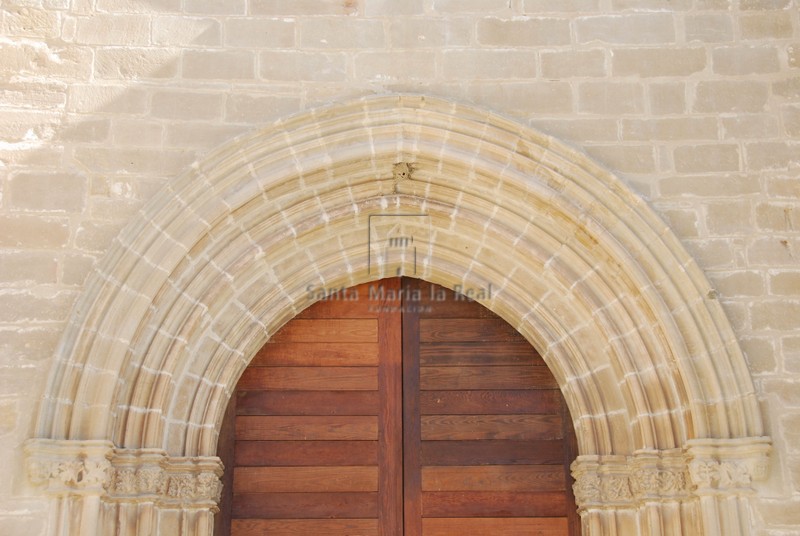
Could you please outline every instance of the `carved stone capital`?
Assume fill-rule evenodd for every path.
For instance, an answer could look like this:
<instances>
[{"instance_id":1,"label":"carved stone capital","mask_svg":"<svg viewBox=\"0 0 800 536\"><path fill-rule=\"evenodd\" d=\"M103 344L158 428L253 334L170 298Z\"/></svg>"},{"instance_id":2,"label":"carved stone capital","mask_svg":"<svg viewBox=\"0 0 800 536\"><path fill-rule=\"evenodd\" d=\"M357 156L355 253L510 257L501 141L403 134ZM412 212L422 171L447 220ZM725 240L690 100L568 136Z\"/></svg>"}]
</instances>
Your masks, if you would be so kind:
<instances>
[{"instance_id":1,"label":"carved stone capital","mask_svg":"<svg viewBox=\"0 0 800 536\"><path fill-rule=\"evenodd\" d=\"M667 451L641 451L630 457L620 456L579 456L572 466L572 472L575 479L574 492L579 509L627 506L634 507L646 501L659 500L684 500L690 496L688 485L688 472L685 455L681 449Z\"/></svg>"},{"instance_id":2,"label":"carved stone capital","mask_svg":"<svg viewBox=\"0 0 800 536\"><path fill-rule=\"evenodd\" d=\"M753 492L752 482L764 479L767 475L771 445L770 439L765 437L754 437L752 438L726 439L703 439L688 441L687 448L691 480L698 494L744 494Z\"/></svg>"},{"instance_id":3,"label":"carved stone capital","mask_svg":"<svg viewBox=\"0 0 800 536\"><path fill-rule=\"evenodd\" d=\"M107 441L97 440L80 441L41 439L32 439L27 441L24 448L26 456L26 467L29 480L35 485L44 487L47 493L55 495L76 494L104 494L111 481L112 469L110 459L113 452L113 444Z\"/></svg>"},{"instance_id":4,"label":"carved stone capital","mask_svg":"<svg viewBox=\"0 0 800 536\"><path fill-rule=\"evenodd\" d=\"M169 457L163 451L151 449L118 450L112 459L113 473L112 483L109 490L109 500L121 502L153 501L160 504L199 507L213 507L217 504L221 491L222 464L217 457Z\"/></svg>"}]
</instances>

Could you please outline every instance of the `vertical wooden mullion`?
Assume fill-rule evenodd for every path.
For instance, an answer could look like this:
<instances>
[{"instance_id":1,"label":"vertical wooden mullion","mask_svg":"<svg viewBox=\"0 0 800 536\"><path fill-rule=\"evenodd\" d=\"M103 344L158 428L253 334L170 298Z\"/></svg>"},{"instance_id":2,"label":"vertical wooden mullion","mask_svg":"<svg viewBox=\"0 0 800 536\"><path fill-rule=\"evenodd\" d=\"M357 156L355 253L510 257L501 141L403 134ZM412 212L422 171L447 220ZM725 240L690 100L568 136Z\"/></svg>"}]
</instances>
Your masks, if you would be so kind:
<instances>
[{"instance_id":1,"label":"vertical wooden mullion","mask_svg":"<svg viewBox=\"0 0 800 536\"><path fill-rule=\"evenodd\" d=\"M386 299L375 305L379 308L378 319L379 363L378 368L378 386L380 399L379 418L379 439L378 454L379 472L378 495L378 527L380 536L403 536L403 486L402 475L403 455L402 358L402 324L401 303L399 299L400 280L396 278L372 283L384 286Z\"/></svg>"},{"instance_id":2,"label":"vertical wooden mullion","mask_svg":"<svg viewBox=\"0 0 800 536\"><path fill-rule=\"evenodd\" d=\"M403 446L404 512L404 536L422 536L422 509L421 464L420 454L421 450L420 382L420 337L418 304L409 299L405 304L402 320L403 386ZM413 296L420 287L416 279L403 279L403 296Z\"/></svg>"}]
</instances>

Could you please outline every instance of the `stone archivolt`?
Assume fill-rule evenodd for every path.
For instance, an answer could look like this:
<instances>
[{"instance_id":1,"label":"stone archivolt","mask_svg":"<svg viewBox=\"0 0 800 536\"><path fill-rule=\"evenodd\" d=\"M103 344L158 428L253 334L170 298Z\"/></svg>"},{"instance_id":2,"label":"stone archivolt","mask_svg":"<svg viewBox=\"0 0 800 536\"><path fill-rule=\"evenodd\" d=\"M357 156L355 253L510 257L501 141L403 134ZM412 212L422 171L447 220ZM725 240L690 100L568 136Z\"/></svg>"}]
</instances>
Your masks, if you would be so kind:
<instances>
[{"instance_id":1,"label":"stone archivolt","mask_svg":"<svg viewBox=\"0 0 800 536\"><path fill-rule=\"evenodd\" d=\"M558 141L494 114L445 101L414 96L389 96L362 100L292 117L222 147L169 183L119 237L86 286L62 340L36 428L39 441L105 441L113 445L111 491L99 484L90 489L103 498L156 493L162 500L211 502L217 432L232 388L256 351L287 321L310 304L307 287L344 288L416 268L407 259L369 271L369 215L426 214L431 227L416 247L423 253L417 276L447 287L494 287L484 305L507 320L538 349L559 383L573 417L580 454L574 468L587 533L747 534L747 515L740 503L713 496L740 496L765 466L768 446L753 385L741 350L710 284L677 239L647 205L614 176ZM39 478L68 493L104 473L78 456L56 470L37 469ZM147 452L157 452L174 462L156 463ZM84 534L95 534L89 521Z\"/></svg>"}]
</instances>

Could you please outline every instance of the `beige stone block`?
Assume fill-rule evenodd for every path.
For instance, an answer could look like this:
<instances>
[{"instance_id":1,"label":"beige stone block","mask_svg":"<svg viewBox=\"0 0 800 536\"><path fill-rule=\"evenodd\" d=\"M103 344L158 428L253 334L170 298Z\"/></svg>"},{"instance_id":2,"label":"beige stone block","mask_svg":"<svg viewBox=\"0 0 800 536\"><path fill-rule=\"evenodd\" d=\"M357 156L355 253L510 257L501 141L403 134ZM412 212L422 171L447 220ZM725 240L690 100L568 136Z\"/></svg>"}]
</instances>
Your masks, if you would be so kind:
<instances>
[{"instance_id":1,"label":"beige stone block","mask_svg":"<svg viewBox=\"0 0 800 536\"><path fill-rule=\"evenodd\" d=\"M80 116L72 116L76 118L71 120L57 131L56 139L67 142L90 143L96 143L105 142L109 139L110 123L109 119L81 119Z\"/></svg>"},{"instance_id":2,"label":"beige stone block","mask_svg":"<svg viewBox=\"0 0 800 536\"><path fill-rule=\"evenodd\" d=\"M446 44L464 46L470 43L472 30L468 29L465 35L452 20L428 18L395 18L390 21L389 32L390 48L425 48L440 47Z\"/></svg>"},{"instance_id":3,"label":"beige stone block","mask_svg":"<svg viewBox=\"0 0 800 536\"><path fill-rule=\"evenodd\" d=\"M780 136L780 125L777 117L773 115L761 114L738 114L734 116L722 117L721 120L723 137L727 139L775 138Z\"/></svg>"},{"instance_id":4,"label":"beige stone block","mask_svg":"<svg viewBox=\"0 0 800 536\"><path fill-rule=\"evenodd\" d=\"M229 122L252 124L264 124L278 117L294 112L300 108L300 96L270 95L246 94L228 94L225 103L225 120Z\"/></svg>"},{"instance_id":5,"label":"beige stone block","mask_svg":"<svg viewBox=\"0 0 800 536\"><path fill-rule=\"evenodd\" d=\"M228 125L187 123L181 123L171 122L167 128L165 145L169 147L183 147L196 149L201 148L211 148L220 145L249 130L249 127Z\"/></svg>"},{"instance_id":6,"label":"beige stone block","mask_svg":"<svg viewBox=\"0 0 800 536\"><path fill-rule=\"evenodd\" d=\"M715 289L721 293L723 299L729 297L745 297L760 296L764 294L765 290L765 284L762 272L756 271L737 271L735 272L715 272L710 274L711 281Z\"/></svg>"},{"instance_id":7,"label":"beige stone block","mask_svg":"<svg viewBox=\"0 0 800 536\"><path fill-rule=\"evenodd\" d=\"M9 2L3 6L3 16L0 20L0 34L9 37L31 37L39 39L56 37L60 35L60 29L61 17L58 11L41 9L34 6L14 5Z\"/></svg>"},{"instance_id":8,"label":"beige stone block","mask_svg":"<svg viewBox=\"0 0 800 536\"><path fill-rule=\"evenodd\" d=\"M146 90L139 88L132 88L125 85L105 85L96 83L88 85L75 84L70 86L68 91L67 110L73 112L81 113L102 112L122 114L141 114L147 111L149 94Z\"/></svg>"},{"instance_id":9,"label":"beige stone block","mask_svg":"<svg viewBox=\"0 0 800 536\"><path fill-rule=\"evenodd\" d=\"M647 11L653 11L662 10L665 8L663 0L612 0L612 8L616 11L632 10ZM693 0L670 0L668 9L678 11L685 11L690 10L693 6Z\"/></svg>"},{"instance_id":10,"label":"beige stone block","mask_svg":"<svg viewBox=\"0 0 800 536\"><path fill-rule=\"evenodd\" d=\"M772 202L761 203L756 206L756 222L759 229L771 231L792 232L797 231L800 227L800 203L791 204Z\"/></svg>"},{"instance_id":11,"label":"beige stone block","mask_svg":"<svg viewBox=\"0 0 800 536\"><path fill-rule=\"evenodd\" d=\"M120 233L123 224L119 222L101 222L85 221L78 226L75 236L75 245L80 250L100 253L106 251L113 240Z\"/></svg>"},{"instance_id":12,"label":"beige stone block","mask_svg":"<svg viewBox=\"0 0 800 536\"><path fill-rule=\"evenodd\" d=\"M17 289L10 289L0 290L0 322L38 322L65 321L77 295L77 291L56 290L39 287L32 291Z\"/></svg>"},{"instance_id":13,"label":"beige stone block","mask_svg":"<svg viewBox=\"0 0 800 536\"><path fill-rule=\"evenodd\" d=\"M757 142L745 144L745 152L748 169L753 170L776 169L784 169L800 163L800 142Z\"/></svg>"},{"instance_id":14,"label":"beige stone block","mask_svg":"<svg viewBox=\"0 0 800 536\"><path fill-rule=\"evenodd\" d=\"M387 38L384 31L383 22L379 20L375 20L351 18L345 19L321 18L310 18L299 21L298 26L299 42L301 49L312 49L316 48L329 49L363 49L386 48Z\"/></svg>"},{"instance_id":15,"label":"beige stone block","mask_svg":"<svg viewBox=\"0 0 800 536\"><path fill-rule=\"evenodd\" d=\"M575 19L574 24L578 42L585 43L596 41L618 44L646 44L669 43L676 42L674 14L668 13L626 13L622 14L584 17Z\"/></svg>"},{"instance_id":16,"label":"beige stone block","mask_svg":"<svg viewBox=\"0 0 800 536\"><path fill-rule=\"evenodd\" d=\"M762 10L781 9L785 9L791 6L793 0L740 0L739 8L743 10Z\"/></svg>"},{"instance_id":17,"label":"beige stone block","mask_svg":"<svg viewBox=\"0 0 800 536\"><path fill-rule=\"evenodd\" d=\"M696 0L695 4L696 10L718 10L729 11L733 8L732 4L734 0Z\"/></svg>"},{"instance_id":18,"label":"beige stone block","mask_svg":"<svg viewBox=\"0 0 800 536\"><path fill-rule=\"evenodd\" d=\"M720 80L702 81L697 84L693 109L697 112L731 113L736 112L759 112L764 111L769 93L767 84L761 81L739 80L724 81Z\"/></svg>"},{"instance_id":19,"label":"beige stone block","mask_svg":"<svg viewBox=\"0 0 800 536\"><path fill-rule=\"evenodd\" d=\"M776 11L744 14L739 17L739 23L742 39L776 39L791 38L793 35L792 14L790 10Z\"/></svg>"},{"instance_id":20,"label":"beige stone block","mask_svg":"<svg viewBox=\"0 0 800 536\"><path fill-rule=\"evenodd\" d=\"M219 21L211 18L194 18L183 16L160 16L153 19L153 42L157 45L198 46L215 46L221 44L221 26Z\"/></svg>"},{"instance_id":21,"label":"beige stone block","mask_svg":"<svg viewBox=\"0 0 800 536\"><path fill-rule=\"evenodd\" d=\"M669 225L670 229L674 232L681 238L687 238L691 237L695 238L699 236L699 219L696 211L691 209L666 209L659 212L665 219Z\"/></svg>"},{"instance_id":22,"label":"beige stone block","mask_svg":"<svg viewBox=\"0 0 800 536\"><path fill-rule=\"evenodd\" d=\"M48 360L52 357L63 331L50 326L26 326L12 325L0 327L0 351L8 361L25 362L34 362Z\"/></svg>"},{"instance_id":23,"label":"beige stone block","mask_svg":"<svg viewBox=\"0 0 800 536\"><path fill-rule=\"evenodd\" d=\"M185 0L184 5L184 10L186 13L199 14L229 15L245 15L247 7L246 0Z\"/></svg>"},{"instance_id":24,"label":"beige stone block","mask_svg":"<svg viewBox=\"0 0 800 536\"><path fill-rule=\"evenodd\" d=\"M0 83L0 100L4 107L15 108L34 108L41 111L48 110L63 110L66 102L67 89L61 84L48 83L43 81L7 81Z\"/></svg>"},{"instance_id":25,"label":"beige stone block","mask_svg":"<svg viewBox=\"0 0 800 536\"><path fill-rule=\"evenodd\" d=\"M609 168L619 172L628 173L652 173L656 169L654 149L651 145L618 145L603 146L595 145L586 147L587 153L596 158Z\"/></svg>"},{"instance_id":26,"label":"beige stone block","mask_svg":"<svg viewBox=\"0 0 800 536\"><path fill-rule=\"evenodd\" d=\"M686 76L704 70L706 65L706 54L704 48L679 48L673 49L643 48L641 49L621 49L612 51L612 72L614 76L625 76L636 75L641 77Z\"/></svg>"},{"instance_id":27,"label":"beige stone block","mask_svg":"<svg viewBox=\"0 0 800 536\"><path fill-rule=\"evenodd\" d=\"M499 109L504 108L520 114L526 114L535 113L544 115L551 114L565 114L573 112L573 96L571 86L565 82L505 82L501 84L492 82L480 82L468 85L466 96L471 102L490 108Z\"/></svg>"},{"instance_id":28,"label":"beige stone block","mask_svg":"<svg viewBox=\"0 0 800 536\"><path fill-rule=\"evenodd\" d=\"M152 116L158 118L192 120L219 120L222 116L224 94L219 93L212 93L175 90L156 92L152 98Z\"/></svg>"},{"instance_id":29,"label":"beige stone block","mask_svg":"<svg viewBox=\"0 0 800 536\"><path fill-rule=\"evenodd\" d=\"M605 52L599 49L580 51L542 51L540 55L541 59L542 76L549 78L592 77L601 77L607 75Z\"/></svg>"},{"instance_id":30,"label":"beige stone block","mask_svg":"<svg viewBox=\"0 0 800 536\"><path fill-rule=\"evenodd\" d=\"M378 17L390 15L394 17L400 15L420 15L424 13L427 2L424 0L407 0L400 2L393 0L370 0L363 3L363 10L365 15L369 17Z\"/></svg>"},{"instance_id":31,"label":"beige stone block","mask_svg":"<svg viewBox=\"0 0 800 536\"><path fill-rule=\"evenodd\" d=\"M684 20L686 38L687 42L697 41L709 43L730 42L734 40L734 29L733 20L730 14L724 13L699 13L693 15L687 14Z\"/></svg>"},{"instance_id":32,"label":"beige stone block","mask_svg":"<svg viewBox=\"0 0 800 536\"><path fill-rule=\"evenodd\" d=\"M722 175L674 176L659 181L659 188L663 196L672 197L686 197L690 196L705 197L735 197L760 193L760 183L758 177L751 177L744 175L727 174Z\"/></svg>"},{"instance_id":33,"label":"beige stone block","mask_svg":"<svg viewBox=\"0 0 800 536\"><path fill-rule=\"evenodd\" d=\"M70 45L57 46L52 44L25 42L18 43L0 42L0 74L3 80L11 80L23 76L43 77L48 82L52 82L58 79L68 79L72 82L84 80L88 80L92 72L92 51L89 47Z\"/></svg>"},{"instance_id":34,"label":"beige stone block","mask_svg":"<svg viewBox=\"0 0 800 536\"><path fill-rule=\"evenodd\" d=\"M796 271L772 273L769 276L769 286L771 294L780 295L800 296L800 271L794 270Z\"/></svg>"},{"instance_id":35,"label":"beige stone block","mask_svg":"<svg viewBox=\"0 0 800 536\"><path fill-rule=\"evenodd\" d=\"M20 250L22 251L7 251L0 253L0 282L21 285L25 283L40 284L53 284L57 283L58 265L55 255L50 253Z\"/></svg>"},{"instance_id":36,"label":"beige stone block","mask_svg":"<svg viewBox=\"0 0 800 536\"><path fill-rule=\"evenodd\" d=\"M705 223L710 234L716 236L750 234L752 227L752 216L753 210L750 202L746 200L728 200L721 203L710 203L705 207L706 211Z\"/></svg>"},{"instance_id":37,"label":"beige stone block","mask_svg":"<svg viewBox=\"0 0 800 536\"><path fill-rule=\"evenodd\" d=\"M97 49L94 70L96 76L101 79L119 79L123 80L136 79L155 79L174 78L178 71L178 53L174 50L159 48L114 47Z\"/></svg>"},{"instance_id":38,"label":"beige stone block","mask_svg":"<svg viewBox=\"0 0 800 536\"><path fill-rule=\"evenodd\" d=\"M781 117L783 124L785 133L792 137L800 137L800 106L796 105L791 105L782 107L781 112Z\"/></svg>"},{"instance_id":39,"label":"beige stone block","mask_svg":"<svg viewBox=\"0 0 800 536\"><path fill-rule=\"evenodd\" d=\"M718 138L718 128L717 119L710 117L680 117L678 118L644 119L622 119L620 132L623 140L684 140L688 139L705 140L713 140Z\"/></svg>"},{"instance_id":40,"label":"beige stone block","mask_svg":"<svg viewBox=\"0 0 800 536\"><path fill-rule=\"evenodd\" d=\"M739 145L730 144L705 144L701 145L692 145L676 147L673 154L675 169L680 172L705 172L739 171L740 165Z\"/></svg>"},{"instance_id":41,"label":"beige stone block","mask_svg":"<svg viewBox=\"0 0 800 536\"><path fill-rule=\"evenodd\" d=\"M658 82L647 85L651 113L660 115L665 114L683 114L687 112L686 91L686 84L682 82Z\"/></svg>"},{"instance_id":42,"label":"beige stone block","mask_svg":"<svg viewBox=\"0 0 800 536\"><path fill-rule=\"evenodd\" d=\"M505 0L433 0L433 12L454 13L486 13L507 11L509 3Z\"/></svg>"},{"instance_id":43,"label":"beige stone block","mask_svg":"<svg viewBox=\"0 0 800 536\"><path fill-rule=\"evenodd\" d=\"M796 177L782 177L768 177L766 182L767 186L767 193L773 197L786 197L794 199L800 199L800 181L798 181Z\"/></svg>"},{"instance_id":44,"label":"beige stone block","mask_svg":"<svg viewBox=\"0 0 800 536\"><path fill-rule=\"evenodd\" d=\"M698 264L705 269L729 269L733 267L737 264L736 250L740 245L734 240L728 239L686 239L684 243L692 257L697 260Z\"/></svg>"},{"instance_id":45,"label":"beige stone block","mask_svg":"<svg viewBox=\"0 0 800 536\"><path fill-rule=\"evenodd\" d=\"M477 40L480 45L514 47L522 47L556 45L565 45L571 42L569 19L553 18L528 18L523 20L511 19L485 18L478 21L477 26Z\"/></svg>"},{"instance_id":46,"label":"beige stone block","mask_svg":"<svg viewBox=\"0 0 800 536\"><path fill-rule=\"evenodd\" d=\"M81 44L138 46L150 44L150 17L145 15L125 14L94 14L89 17L82 17L77 20L76 39Z\"/></svg>"},{"instance_id":47,"label":"beige stone block","mask_svg":"<svg viewBox=\"0 0 800 536\"><path fill-rule=\"evenodd\" d=\"M796 259L800 253L800 240L791 237L771 236L764 238L758 238L752 241L747 250L747 256L751 266L762 266L770 268L785 266L795 267L797 263Z\"/></svg>"},{"instance_id":48,"label":"beige stone block","mask_svg":"<svg viewBox=\"0 0 800 536\"><path fill-rule=\"evenodd\" d=\"M724 47L714 49L712 53L713 72L725 75L744 75L777 72L780 68L777 49L773 47L744 47L739 46L735 47Z\"/></svg>"},{"instance_id":49,"label":"beige stone block","mask_svg":"<svg viewBox=\"0 0 800 536\"><path fill-rule=\"evenodd\" d=\"M600 0L523 0L522 9L524 13L559 12L594 12L600 10Z\"/></svg>"},{"instance_id":50,"label":"beige stone block","mask_svg":"<svg viewBox=\"0 0 800 536\"><path fill-rule=\"evenodd\" d=\"M153 12L164 13L178 13L182 11L182 0L94 0L96 11L116 13L126 12L137 13L149 13Z\"/></svg>"},{"instance_id":51,"label":"beige stone block","mask_svg":"<svg viewBox=\"0 0 800 536\"><path fill-rule=\"evenodd\" d=\"M644 109L644 92L642 84L623 82L601 82L584 82L579 85L578 96L578 112L610 115L643 113Z\"/></svg>"},{"instance_id":52,"label":"beige stone block","mask_svg":"<svg viewBox=\"0 0 800 536\"><path fill-rule=\"evenodd\" d=\"M790 336L792 335L782 337L780 343L783 350L784 368L789 371L795 373L800 372L800 336Z\"/></svg>"},{"instance_id":53,"label":"beige stone block","mask_svg":"<svg viewBox=\"0 0 800 536\"><path fill-rule=\"evenodd\" d=\"M789 78L773 83L773 91L775 95L794 101L800 101L800 77L793 78Z\"/></svg>"},{"instance_id":54,"label":"beige stone block","mask_svg":"<svg viewBox=\"0 0 800 536\"><path fill-rule=\"evenodd\" d=\"M579 143L588 142L604 142L619 141L617 120L608 118L591 119L536 119L532 121L531 126L560 139Z\"/></svg>"},{"instance_id":55,"label":"beige stone block","mask_svg":"<svg viewBox=\"0 0 800 536\"><path fill-rule=\"evenodd\" d=\"M113 120L111 131L111 137L115 145L124 146L158 147L162 145L164 127L162 123L139 119L131 119L121 118Z\"/></svg>"},{"instance_id":56,"label":"beige stone block","mask_svg":"<svg viewBox=\"0 0 800 536\"><path fill-rule=\"evenodd\" d=\"M69 221L65 218L57 218L29 215L0 215L0 246L12 248L60 248L67 244L69 237Z\"/></svg>"},{"instance_id":57,"label":"beige stone block","mask_svg":"<svg viewBox=\"0 0 800 536\"><path fill-rule=\"evenodd\" d=\"M183 54L181 63L182 67L181 73L183 78L196 79L223 80L251 79L255 77L255 56L252 51L208 50L185 50Z\"/></svg>"},{"instance_id":58,"label":"beige stone block","mask_svg":"<svg viewBox=\"0 0 800 536\"><path fill-rule=\"evenodd\" d=\"M788 46L787 47L787 56L788 66L791 68L800 68L800 44L793 44Z\"/></svg>"},{"instance_id":59,"label":"beige stone block","mask_svg":"<svg viewBox=\"0 0 800 536\"><path fill-rule=\"evenodd\" d=\"M310 53L293 51L276 51L262 52L259 57L260 77L267 80L309 81L327 82L342 81L347 78L347 56L340 53Z\"/></svg>"},{"instance_id":60,"label":"beige stone block","mask_svg":"<svg viewBox=\"0 0 800 536\"><path fill-rule=\"evenodd\" d=\"M249 14L254 15L285 16L320 15L355 15L359 13L360 0L249 0Z\"/></svg>"},{"instance_id":61,"label":"beige stone block","mask_svg":"<svg viewBox=\"0 0 800 536\"><path fill-rule=\"evenodd\" d=\"M432 79L436 74L436 53L432 51L422 50L401 52L366 52L355 55L355 74L357 78L385 81Z\"/></svg>"},{"instance_id":62,"label":"beige stone block","mask_svg":"<svg viewBox=\"0 0 800 536\"><path fill-rule=\"evenodd\" d=\"M14 142L38 140L51 138L61 120L60 115L57 111L39 111L31 109L0 109L0 139L7 142Z\"/></svg>"},{"instance_id":63,"label":"beige stone block","mask_svg":"<svg viewBox=\"0 0 800 536\"><path fill-rule=\"evenodd\" d=\"M87 182L84 176L68 173L25 173L13 174L7 185L4 197L8 197L10 208L46 212L79 212L84 208L87 189Z\"/></svg>"},{"instance_id":64,"label":"beige stone block","mask_svg":"<svg viewBox=\"0 0 800 536\"><path fill-rule=\"evenodd\" d=\"M117 173L152 174L156 176L170 176L182 170L192 159L192 154L185 151L173 150L160 150L149 148L120 148L98 147L77 147L74 152L74 159L95 172L102 173Z\"/></svg>"},{"instance_id":65,"label":"beige stone block","mask_svg":"<svg viewBox=\"0 0 800 536\"><path fill-rule=\"evenodd\" d=\"M83 286L88 276L97 260L94 256L82 254L69 254L64 256L61 262L61 283L64 285L72 285Z\"/></svg>"},{"instance_id":66,"label":"beige stone block","mask_svg":"<svg viewBox=\"0 0 800 536\"><path fill-rule=\"evenodd\" d=\"M225 22L225 42L226 46L254 48L290 48L296 46L295 35L296 24L294 20L273 19L248 17L250 18L228 18Z\"/></svg>"},{"instance_id":67,"label":"beige stone block","mask_svg":"<svg viewBox=\"0 0 800 536\"><path fill-rule=\"evenodd\" d=\"M800 329L800 301L791 301L787 299L782 299L779 301L767 301L755 302L751 308L753 329L759 330L764 329L793 330ZM794 405L800 405L800 391L794 385L793 394L785 390L782 398Z\"/></svg>"},{"instance_id":68,"label":"beige stone block","mask_svg":"<svg viewBox=\"0 0 800 536\"><path fill-rule=\"evenodd\" d=\"M771 338L746 337L739 340L748 365L748 367L753 374L763 374L775 372L777 368L776 352Z\"/></svg>"},{"instance_id":69,"label":"beige stone block","mask_svg":"<svg viewBox=\"0 0 800 536\"><path fill-rule=\"evenodd\" d=\"M484 49L486 50L449 50L444 52L441 66L444 77L450 80L457 79L466 79L470 80L483 79L505 79L536 78L537 55L534 50L528 51L501 49Z\"/></svg>"}]
</instances>

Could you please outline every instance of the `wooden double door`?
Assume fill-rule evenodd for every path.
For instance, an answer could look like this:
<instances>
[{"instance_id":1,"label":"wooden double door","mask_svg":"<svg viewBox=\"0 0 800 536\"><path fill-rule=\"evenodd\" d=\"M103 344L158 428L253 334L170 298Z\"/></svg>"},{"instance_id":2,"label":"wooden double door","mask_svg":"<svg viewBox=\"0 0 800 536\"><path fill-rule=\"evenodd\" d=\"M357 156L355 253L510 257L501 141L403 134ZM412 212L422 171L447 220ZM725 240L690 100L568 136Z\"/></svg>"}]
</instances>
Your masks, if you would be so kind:
<instances>
[{"instance_id":1,"label":"wooden double door","mask_svg":"<svg viewBox=\"0 0 800 536\"><path fill-rule=\"evenodd\" d=\"M319 301L283 327L256 356L239 381L220 441L220 454L229 469L218 531L236 536L336 535L431 536L474 534L492 535L579 535L568 467L575 455L568 415L554 378L534 349L509 325L477 303L447 289L417 280L394 278L346 289L309 289ZM466 289L471 293L492 292L488 289Z\"/></svg>"}]
</instances>

